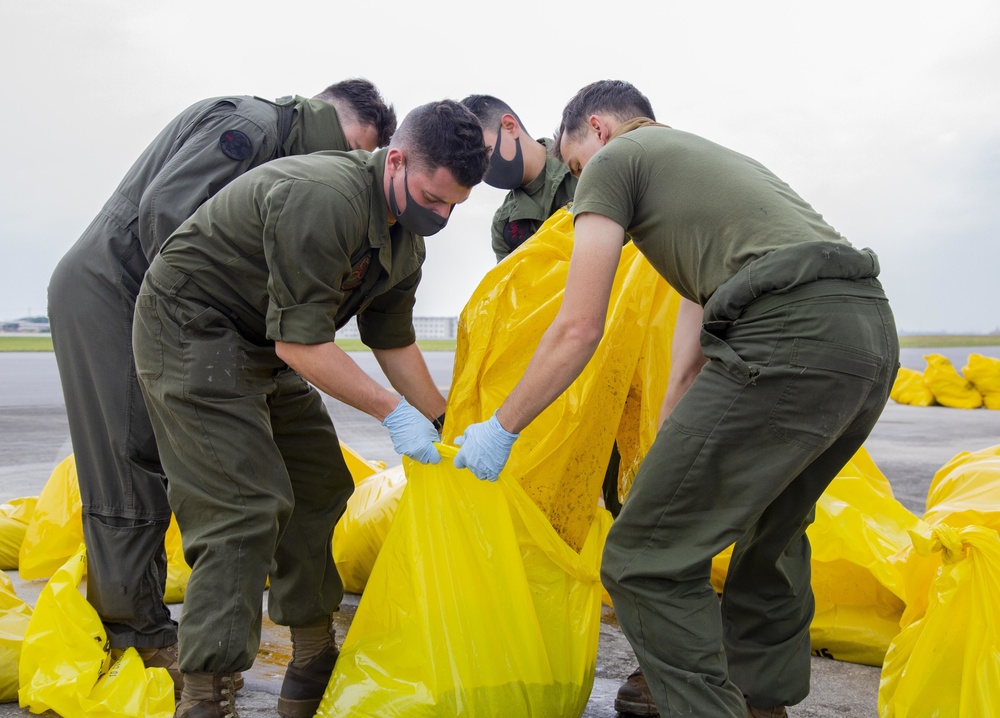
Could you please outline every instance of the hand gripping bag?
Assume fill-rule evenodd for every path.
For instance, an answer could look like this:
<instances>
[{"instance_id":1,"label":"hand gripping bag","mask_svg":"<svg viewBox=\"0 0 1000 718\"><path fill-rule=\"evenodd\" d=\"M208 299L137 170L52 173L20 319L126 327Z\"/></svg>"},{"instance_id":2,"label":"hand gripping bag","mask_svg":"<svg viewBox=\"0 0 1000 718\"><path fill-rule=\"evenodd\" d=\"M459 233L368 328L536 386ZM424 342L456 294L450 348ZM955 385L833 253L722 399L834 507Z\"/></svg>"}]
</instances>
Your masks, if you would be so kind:
<instances>
[{"instance_id":1,"label":"hand gripping bag","mask_svg":"<svg viewBox=\"0 0 1000 718\"><path fill-rule=\"evenodd\" d=\"M0 572L0 703L16 701L18 692L18 666L23 640L32 612L30 607L16 595L12 581L5 573Z\"/></svg>"},{"instance_id":2,"label":"hand gripping bag","mask_svg":"<svg viewBox=\"0 0 1000 718\"><path fill-rule=\"evenodd\" d=\"M116 718L134 717L169 718L174 712L173 682L165 669L144 667L141 659L134 649L128 649L120 660L111 665L104 627L96 613L77 588L85 570L86 556L83 546L55 573L40 594L25 633L19 665L19 705L37 714L49 710L67 718L87 717Z\"/></svg>"},{"instance_id":3,"label":"hand gripping bag","mask_svg":"<svg viewBox=\"0 0 1000 718\"><path fill-rule=\"evenodd\" d=\"M995 716L1000 705L1000 613L995 602L1000 594L1000 537L995 530L974 526L957 529L939 524L911 534L916 551L923 556L938 554L943 562L930 585L926 612L905 626L892 642L883 665L878 700L879 718L975 718Z\"/></svg>"},{"instance_id":4,"label":"hand gripping bag","mask_svg":"<svg viewBox=\"0 0 1000 718\"><path fill-rule=\"evenodd\" d=\"M980 408L983 404L983 396L969 380L959 374L947 358L939 354L924 355L927 365L924 374L924 382L934 395L937 403L951 408L970 409Z\"/></svg>"},{"instance_id":5,"label":"hand gripping bag","mask_svg":"<svg viewBox=\"0 0 1000 718\"><path fill-rule=\"evenodd\" d=\"M386 540L377 560L317 715L325 718L370 716L378 718L456 716L467 718L555 718L580 716L587 705L594 677L599 630L601 591L598 573L601 549L611 515L600 511L579 554L564 543L518 483L502 476L497 483L479 481L469 471L455 469L452 462L457 449L441 445L442 463L426 466L403 459L409 480Z\"/></svg>"},{"instance_id":6,"label":"hand gripping bag","mask_svg":"<svg viewBox=\"0 0 1000 718\"><path fill-rule=\"evenodd\" d=\"M969 356L967 364L963 368L962 372L965 378L969 380L981 394L986 408L994 410L1000 410L1000 359L974 353Z\"/></svg>"},{"instance_id":7,"label":"hand gripping bag","mask_svg":"<svg viewBox=\"0 0 1000 718\"><path fill-rule=\"evenodd\" d=\"M904 367L900 367L890 393L890 398L896 402L901 404L919 406L930 406L936 403L933 393L924 382L924 375L920 372Z\"/></svg>"}]
</instances>

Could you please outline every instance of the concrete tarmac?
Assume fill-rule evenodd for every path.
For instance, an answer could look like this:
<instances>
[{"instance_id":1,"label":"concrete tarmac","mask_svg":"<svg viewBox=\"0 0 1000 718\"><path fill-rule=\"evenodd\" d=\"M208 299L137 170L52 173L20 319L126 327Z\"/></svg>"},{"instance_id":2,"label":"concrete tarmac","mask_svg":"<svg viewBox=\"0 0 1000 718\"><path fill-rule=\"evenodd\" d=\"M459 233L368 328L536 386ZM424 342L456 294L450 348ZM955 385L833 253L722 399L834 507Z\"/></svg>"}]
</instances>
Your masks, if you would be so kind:
<instances>
[{"instance_id":1,"label":"concrete tarmac","mask_svg":"<svg viewBox=\"0 0 1000 718\"><path fill-rule=\"evenodd\" d=\"M64 407L53 354L0 354L0 501L38 494L54 466L71 451ZM928 487L935 472L958 452L979 450L1000 443L1000 412L984 410L965 411L936 407L907 407L890 402L865 447L891 482L897 499L917 515L922 515ZM881 669L813 657L811 693L804 702L788 710L793 718L874 718L877 714L877 695ZM239 697L238 708L244 718L275 715L276 697L291 647L286 631L265 618L262 645L255 665L246 675L246 685ZM619 685L635 667L634 657L618 626L612 609L603 609L595 682L584 716L588 718L614 718L613 701ZM376 420L329 399L327 403L341 439L368 459L383 461L390 467L400 463L385 431ZM946 354L959 369L972 351L998 357L1000 348L989 347L976 349L904 350L901 364L921 371L925 367L920 355L932 352ZM426 355L433 378L446 392L450 382L453 353L441 352ZM33 605L46 581L22 581L16 571L7 571L20 598ZM348 594L336 618L340 640L346 634L360 597ZM370 353L352 355L374 378L386 383ZM0 717L31 715L13 703L0 705ZM179 618L181 606L174 605L171 611Z\"/></svg>"}]
</instances>

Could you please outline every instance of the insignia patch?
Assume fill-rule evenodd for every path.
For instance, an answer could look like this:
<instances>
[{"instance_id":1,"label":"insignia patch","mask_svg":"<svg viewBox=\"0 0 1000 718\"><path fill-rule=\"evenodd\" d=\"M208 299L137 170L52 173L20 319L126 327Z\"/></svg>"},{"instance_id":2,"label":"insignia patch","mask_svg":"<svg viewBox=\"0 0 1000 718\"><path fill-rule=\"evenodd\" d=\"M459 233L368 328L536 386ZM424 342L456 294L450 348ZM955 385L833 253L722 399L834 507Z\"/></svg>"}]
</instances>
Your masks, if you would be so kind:
<instances>
[{"instance_id":1,"label":"insignia patch","mask_svg":"<svg viewBox=\"0 0 1000 718\"><path fill-rule=\"evenodd\" d=\"M246 134L238 130L226 130L221 136L219 142L221 151L228 157L234 160L240 161L245 160L251 156L253 150L251 141Z\"/></svg>"},{"instance_id":2,"label":"insignia patch","mask_svg":"<svg viewBox=\"0 0 1000 718\"><path fill-rule=\"evenodd\" d=\"M371 254L364 257L360 262L352 267L352 271L345 279L341 287L343 291L349 291L358 288L362 283L371 261Z\"/></svg>"},{"instance_id":3,"label":"insignia patch","mask_svg":"<svg viewBox=\"0 0 1000 718\"><path fill-rule=\"evenodd\" d=\"M531 223L527 220L510 220L504 225L503 236L504 240L510 250L514 250L533 234Z\"/></svg>"}]
</instances>

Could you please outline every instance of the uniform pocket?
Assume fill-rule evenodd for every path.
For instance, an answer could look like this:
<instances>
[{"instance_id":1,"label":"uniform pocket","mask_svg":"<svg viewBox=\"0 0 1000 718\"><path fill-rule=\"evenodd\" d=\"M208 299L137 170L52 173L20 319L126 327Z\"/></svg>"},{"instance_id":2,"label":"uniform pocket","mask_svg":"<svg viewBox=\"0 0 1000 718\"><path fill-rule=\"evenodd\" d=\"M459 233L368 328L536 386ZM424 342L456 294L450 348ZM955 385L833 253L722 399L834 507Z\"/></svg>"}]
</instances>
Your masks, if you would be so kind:
<instances>
[{"instance_id":1,"label":"uniform pocket","mask_svg":"<svg viewBox=\"0 0 1000 718\"><path fill-rule=\"evenodd\" d=\"M768 426L775 435L789 442L811 449L826 447L849 426L861 410L879 374L883 361L879 355L840 344L799 338L794 340L790 359L789 378L785 387L770 414Z\"/></svg>"},{"instance_id":2,"label":"uniform pocket","mask_svg":"<svg viewBox=\"0 0 1000 718\"><path fill-rule=\"evenodd\" d=\"M141 380L156 380L163 374L163 354L161 340L163 329L157 306L157 296L150 294L139 294L136 299L133 328L133 352L137 375Z\"/></svg>"},{"instance_id":3,"label":"uniform pocket","mask_svg":"<svg viewBox=\"0 0 1000 718\"><path fill-rule=\"evenodd\" d=\"M184 396L189 399L196 396L223 398L232 398L243 384L241 376L244 370L245 360L244 342L230 321L215 309L207 307L180 328L184 359Z\"/></svg>"}]
</instances>

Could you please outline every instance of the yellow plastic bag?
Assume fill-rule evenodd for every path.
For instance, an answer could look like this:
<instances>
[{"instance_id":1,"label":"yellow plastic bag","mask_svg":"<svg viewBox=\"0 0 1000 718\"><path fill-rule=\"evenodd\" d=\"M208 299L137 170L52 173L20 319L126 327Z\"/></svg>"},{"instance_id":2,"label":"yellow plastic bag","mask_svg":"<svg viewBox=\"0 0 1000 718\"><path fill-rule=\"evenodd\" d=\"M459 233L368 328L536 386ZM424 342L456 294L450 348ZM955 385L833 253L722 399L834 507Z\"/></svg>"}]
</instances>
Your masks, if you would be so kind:
<instances>
[{"instance_id":1,"label":"yellow plastic bag","mask_svg":"<svg viewBox=\"0 0 1000 718\"><path fill-rule=\"evenodd\" d=\"M1000 409L1000 359L984 356L980 354L974 353L969 356L967 365L963 368L962 373L975 387L983 397L985 408L996 410Z\"/></svg>"},{"instance_id":2,"label":"yellow plastic bag","mask_svg":"<svg viewBox=\"0 0 1000 718\"><path fill-rule=\"evenodd\" d=\"M591 528L612 448L617 436L624 472L633 471L644 452L639 436L640 420L648 423L651 410L639 400L647 379L661 388L656 403L661 399L670 364L670 342L680 298L630 243L623 249L610 300L604 336L593 358L575 382L521 433L504 471L521 485L563 539L579 551ZM488 419L521 377L540 340L561 305L573 242L572 215L560 209L516 252L488 272L467 303L459 319L454 378L450 389L444 440L450 443L470 424ZM644 430L655 431L655 415L651 424L641 424ZM636 379L641 360L652 364L654 371L646 364ZM632 401L630 414L625 412L627 399ZM650 346L656 346L655 358L650 355Z\"/></svg>"},{"instance_id":3,"label":"yellow plastic bag","mask_svg":"<svg viewBox=\"0 0 1000 718\"><path fill-rule=\"evenodd\" d=\"M54 469L40 494L20 548L18 567L21 578L27 580L50 577L71 557L84 542L82 524L80 494L76 476L75 457L71 454Z\"/></svg>"},{"instance_id":4,"label":"yellow plastic bag","mask_svg":"<svg viewBox=\"0 0 1000 718\"><path fill-rule=\"evenodd\" d=\"M977 525L1000 531L1000 445L975 452L962 452L955 456L936 473L928 491L927 510L923 517L924 521L930 524L947 524L957 529L970 525Z\"/></svg>"},{"instance_id":5,"label":"yellow plastic bag","mask_svg":"<svg viewBox=\"0 0 1000 718\"><path fill-rule=\"evenodd\" d=\"M972 526L957 530L943 524L912 534L914 545L921 555L942 553L944 562L930 587L926 613L903 628L892 643L884 662L878 699L880 718L994 717L1000 704L1000 628L996 600L1000 592L1000 536L992 529Z\"/></svg>"},{"instance_id":6,"label":"yellow plastic bag","mask_svg":"<svg viewBox=\"0 0 1000 718\"><path fill-rule=\"evenodd\" d=\"M591 692L596 663L601 593L598 572L603 521L610 515L601 511L579 555L565 544L519 485L504 475L497 483L484 482L452 466L455 448L440 446L443 462L429 467L405 460L408 482L388 536L378 558L317 715L322 717L369 716L384 718L435 716L547 718L581 716Z\"/></svg>"},{"instance_id":7,"label":"yellow plastic bag","mask_svg":"<svg viewBox=\"0 0 1000 718\"><path fill-rule=\"evenodd\" d=\"M117 663L111 666L104 627L96 613L77 588L85 571L86 557L85 548L81 547L52 577L42 590L26 630L19 665L19 705L37 714L50 709L62 716L93 716L110 717L143 716L169 718L174 712L173 681L163 668L145 668L135 649L129 649Z\"/></svg>"},{"instance_id":8,"label":"yellow plastic bag","mask_svg":"<svg viewBox=\"0 0 1000 718\"><path fill-rule=\"evenodd\" d=\"M0 573L0 703L11 702L17 700L18 686L18 666L23 640L31 615L31 608L15 594L12 580L4 573Z\"/></svg>"},{"instance_id":9,"label":"yellow plastic bag","mask_svg":"<svg viewBox=\"0 0 1000 718\"><path fill-rule=\"evenodd\" d=\"M335 527L332 545L334 559L346 591L359 594L364 591L376 559L384 543L406 484L406 478L402 465L370 475L359 482L347 504L344 514Z\"/></svg>"},{"instance_id":10,"label":"yellow plastic bag","mask_svg":"<svg viewBox=\"0 0 1000 718\"><path fill-rule=\"evenodd\" d=\"M930 406L936 404L934 395L924 382L924 375L920 372L904 367L900 367L890 393L890 398L900 404L919 406Z\"/></svg>"},{"instance_id":11,"label":"yellow plastic bag","mask_svg":"<svg viewBox=\"0 0 1000 718\"><path fill-rule=\"evenodd\" d=\"M910 546L909 531L923 526L920 519L895 500L888 482L865 449L861 448L833 481L817 503L815 522L806 530L812 549L812 586L816 604L815 614L810 627L810 639L814 655L868 665L881 665L889 645L898 632L905 605L906 584L895 556ZM718 592L722 592L732 547L713 559L712 582Z\"/></svg>"},{"instance_id":12,"label":"yellow plastic bag","mask_svg":"<svg viewBox=\"0 0 1000 718\"><path fill-rule=\"evenodd\" d=\"M983 397L976 388L969 380L958 374L951 362L941 354L930 354L923 357L928 363L924 373L924 382L934 395L937 403L952 408L973 409L983 406Z\"/></svg>"},{"instance_id":13,"label":"yellow plastic bag","mask_svg":"<svg viewBox=\"0 0 1000 718\"><path fill-rule=\"evenodd\" d=\"M37 497L27 497L10 500L8 503L0 504L0 570L12 570L18 567L20 548L23 541L37 501Z\"/></svg>"}]
</instances>

